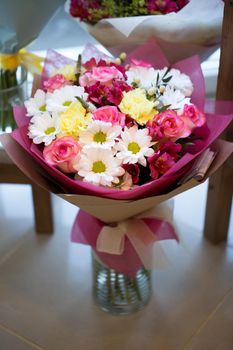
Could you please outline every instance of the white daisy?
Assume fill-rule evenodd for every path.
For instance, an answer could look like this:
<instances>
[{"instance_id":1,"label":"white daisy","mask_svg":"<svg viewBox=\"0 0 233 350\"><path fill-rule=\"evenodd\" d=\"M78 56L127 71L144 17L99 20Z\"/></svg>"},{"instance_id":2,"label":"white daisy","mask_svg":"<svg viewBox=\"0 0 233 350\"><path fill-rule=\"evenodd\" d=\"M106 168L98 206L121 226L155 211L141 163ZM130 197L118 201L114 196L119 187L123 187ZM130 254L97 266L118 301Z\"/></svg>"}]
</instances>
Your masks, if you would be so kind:
<instances>
[{"instance_id":1,"label":"white daisy","mask_svg":"<svg viewBox=\"0 0 233 350\"><path fill-rule=\"evenodd\" d=\"M126 72L127 78L127 83L130 85L134 85L135 83L138 87L143 88L147 90L151 88L153 84L154 81L156 81L157 73L158 71L151 67L150 68L144 67L132 67Z\"/></svg>"},{"instance_id":2,"label":"white daisy","mask_svg":"<svg viewBox=\"0 0 233 350\"><path fill-rule=\"evenodd\" d=\"M169 86L166 86L165 90L163 94L159 99L161 103L165 106L169 105L170 110L171 109L175 109L179 114L179 111L183 110L185 104L190 104L190 98L185 97L185 95L179 90L173 90L175 89Z\"/></svg>"},{"instance_id":3,"label":"white daisy","mask_svg":"<svg viewBox=\"0 0 233 350\"><path fill-rule=\"evenodd\" d=\"M73 86L65 86L61 88L56 90L52 93L48 93L46 102L47 104L47 110L51 112L64 112L70 106L72 102L76 100L76 97L79 97L85 101L87 100L88 94L86 94L83 87Z\"/></svg>"},{"instance_id":4,"label":"white daisy","mask_svg":"<svg viewBox=\"0 0 233 350\"><path fill-rule=\"evenodd\" d=\"M30 123L31 122L29 126L29 132L28 134L35 144L39 144L44 142L46 146L50 144L56 137L57 133L58 135L60 131L59 124L59 119L56 113L51 114L48 112L46 112L42 115L35 116L31 119Z\"/></svg>"},{"instance_id":5,"label":"white daisy","mask_svg":"<svg viewBox=\"0 0 233 350\"><path fill-rule=\"evenodd\" d=\"M121 166L121 161L115 157L114 158L113 152L107 149L99 149L93 148L95 149L90 149L82 151L78 166L78 175L82 177L84 181L98 185L107 186L111 187L113 183L114 184L120 183L119 177L123 175L125 171Z\"/></svg>"},{"instance_id":6,"label":"white daisy","mask_svg":"<svg viewBox=\"0 0 233 350\"><path fill-rule=\"evenodd\" d=\"M138 163L146 167L146 157L150 156L155 152L151 147L154 143L151 142L151 138L148 134L148 129L139 129L136 125L129 128L125 127L124 131L121 134L121 139L116 145L116 150L119 151L116 155L116 157L122 160L124 165L125 163L133 164Z\"/></svg>"},{"instance_id":7,"label":"white daisy","mask_svg":"<svg viewBox=\"0 0 233 350\"><path fill-rule=\"evenodd\" d=\"M96 121L91 122L87 128L87 129L81 132L79 136L79 142L81 146L86 149L93 148L111 149L115 144L115 142L120 134L122 130L120 126L116 125L113 126L111 123L98 120L94 120Z\"/></svg>"},{"instance_id":8,"label":"white daisy","mask_svg":"<svg viewBox=\"0 0 233 350\"><path fill-rule=\"evenodd\" d=\"M32 116L39 115L43 114L46 110L46 94L43 90L39 89L38 89L35 94L34 97L28 98L30 99L24 102L24 103L27 110L27 114L26 115L30 117Z\"/></svg>"}]
</instances>

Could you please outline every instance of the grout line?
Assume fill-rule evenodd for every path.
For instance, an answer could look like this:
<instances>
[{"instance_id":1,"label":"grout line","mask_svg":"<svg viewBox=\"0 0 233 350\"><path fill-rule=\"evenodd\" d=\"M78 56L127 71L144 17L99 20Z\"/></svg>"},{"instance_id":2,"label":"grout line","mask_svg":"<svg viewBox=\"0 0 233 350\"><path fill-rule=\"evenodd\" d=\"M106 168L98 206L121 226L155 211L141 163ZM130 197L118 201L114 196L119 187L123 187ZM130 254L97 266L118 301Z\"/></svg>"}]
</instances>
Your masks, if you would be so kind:
<instances>
[{"instance_id":1,"label":"grout line","mask_svg":"<svg viewBox=\"0 0 233 350\"><path fill-rule=\"evenodd\" d=\"M190 337L180 350L188 350L188 348L191 344L194 338L198 336L208 323L212 319L223 304L232 292L233 291L233 287L231 287L225 294L218 304L216 306L212 312L208 315L207 319L204 320L200 326Z\"/></svg>"},{"instance_id":2,"label":"grout line","mask_svg":"<svg viewBox=\"0 0 233 350\"><path fill-rule=\"evenodd\" d=\"M22 336L14 331L5 326L4 327L1 323L0 325L0 329L13 336L20 340L28 345L30 345L33 349L38 350L46 350L23 336Z\"/></svg>"},{"instance_id":3,"label":"grout line","mask_svg":"<svg viewBox=\"0 0 233 350\"><path fill-rule=\"evenodd\" d=\"M0 260L0 266L6 262L12 255L14 255L15 252L23 245L25 238L25 237L21 238L20 240L10 251L3 255L1 259Z\"/></svg>"}]
</instances>

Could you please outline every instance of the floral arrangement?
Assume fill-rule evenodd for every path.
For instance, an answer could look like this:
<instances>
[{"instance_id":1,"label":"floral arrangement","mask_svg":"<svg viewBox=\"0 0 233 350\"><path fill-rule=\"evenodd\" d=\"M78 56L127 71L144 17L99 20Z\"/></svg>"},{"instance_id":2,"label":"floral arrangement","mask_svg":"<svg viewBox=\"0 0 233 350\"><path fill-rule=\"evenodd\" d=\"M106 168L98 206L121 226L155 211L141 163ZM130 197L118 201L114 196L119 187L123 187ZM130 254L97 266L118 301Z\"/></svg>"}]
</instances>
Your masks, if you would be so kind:
<instances>
[{"instance_id":1,"label":"floral arrangement","mask_svg":"<svg viewBox=\"0 0 233 350\"><path fill-rule=\"evenodd\" d=\"M204 82L198 57L193 57L171 65L154 41L150 41L127 55L122 54L116 59L105 55L89 46L76 63L52 51L48 52L40 82L34 85L35 94L21 106L14 107L14 113L18 128L10 134L1 135L0 139L8 154L21 170L39 185L80 208L72 229L71 241L91 246L96 259L94 265L94 283L96 299L99 304L103 302L102 295L107 297L105 309L111 309L123 304L138 307L137 301L142 301L146 291L140 287L139 279L148 285L150 280L147 270L162 266L165 259L163 249L158 242L169 240L180 241L172 223L172 208L167 200L197 185L217 170L233 151L233 144L216 139L233 119L233 107L212 102L205 105L205 95Z\"/></svg>"},{"instance_id":2,"label":"floral arrangement","mask_svg":"<svg viewBox=\"0 0 233 350\"><path fill-rule=\"evenodd\" d=\"M196 139L200 140L202 133L205 137L208 133L205 115L192 101L193 85L189 76L183 73L178 69L165 67L161 69L154 69L151 64L134 59L125 65L126 54L122 54L119 58L113 61L104 59L97 61L94 57L81 65L81 55L77 66L68 64L53 73L55 74L43 82L43 89L38 89L34 96L25 102L27 114L30 119L28 134L35 144L41 145L45 162L50 166L55 167L77 180L82 180L96 185L127 190L162 177L189 151L195 148Z\"/></svg>"},{"instance_id":3,"label":"floral arrangement","mask_svg":"<svg viewBox=\"0 0 233 350\"><path fill-rule=\"evenodd\" d=\"M94 0L71 0L70 5L70 13L73 17L77 17L81 20L91 24L95 24L100 20L104 18L122 17L135 16L146 15L167 14L173 12L177 12L185 6L189 1L189 0L133 0L118 1L118 0Z\"/></svg>"}]
</instances>

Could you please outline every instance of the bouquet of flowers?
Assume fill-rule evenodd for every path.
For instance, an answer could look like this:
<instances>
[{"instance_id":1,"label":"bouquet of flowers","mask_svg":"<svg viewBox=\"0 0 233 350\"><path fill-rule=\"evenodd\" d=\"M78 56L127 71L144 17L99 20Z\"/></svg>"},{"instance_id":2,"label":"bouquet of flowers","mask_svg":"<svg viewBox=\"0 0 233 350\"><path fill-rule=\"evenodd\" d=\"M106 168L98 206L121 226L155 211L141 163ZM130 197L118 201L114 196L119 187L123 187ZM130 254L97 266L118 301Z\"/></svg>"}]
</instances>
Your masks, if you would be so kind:
<instances>
[{"instance_id":1,"label":"bouquet of flowers","mask_svg":"<svg viewBox=\"0 0 233 350\"><path fill-rule=\"evenodd\" d=\"M122 51L130 52L134 48L142 44L150 38L155 38L167 57L169 62L173 63L190 56L197 54L204 60L218 48L221 38L221 29L224 4L222 0L168 0L140 1L134 0L130 1L104 0L93 1L79 0L67 0L65 7L66 11L83 27L90 32L93 37L114 54L118 54Z\"/></svg>"},{"instance_id":2,"label":"bouquet of flowers","mask_svg":"<svg viewBox=\"0 0 233 350\"><path fill-rule=\"evenodd\" d=\"M9 155L24 172L42 186L81 208L73 227L72 234L73 241L91 245L98 258L95 266L102 266L105 275L104 282L110 296L108 303L115 303L123 298L122 293L126 296L127 302L135 296L140 300L140 293L134 277L142 277L148 281L148 275L140 270L142 266L149 268L159 265L164 256L157 241L178 238L171 224L172 220L171 209L157 205L203 181L224 162L233 150L232 143L215 140L233 119L232 112L204 113L204 82L198 58L194 57L170 66L165 57L154 42L149 42L128 55L123 53L116 59L103 55L89 47L92 56L85 60L85 53L78 58L77 62L66 59L51 50L48 54L40 84L40 88L35 90L35 95L25 102L25 107L15 107L15 115L19 128L10 135L2 135L1 140ZM157 248L157 255L153 255L152 249L154 241ZM117 271L113 277L107 268ZM96 277L96 281L103 284L103 279ZM114 283L115 293L109 292ZM123 274L127 279L119 278L119 274ZM155 210L145 212L155 206ZM98 297L104 298L101 292Z\"/></svg>"},{"instance_id":3,"label":"bouquet of flowers","mask_svg":"<svg viewBox=\"0 0 233 350\"><path fill-rule=\"evenodd\" d=\"M183 8L190 0L175 0L153 1L149 0L145 1L137 1L133 0L129 1L112 1L114 0L95 1L71 0L70 5L70 14L74 17L78 17L82 21L92 24L95 24L102 19L107 18L113 18L134 16L147 15L154 15L165 14L173 12L177 12Z\"/></svg>"},{"instance_id":4,"label":"bouquet of flowers","mask_svg":"<svg viewBox=\"0 0 233 350\"><path fill-rule=\"evenodd\" d=\"M76 75L74 67L69 67L74 72L66 72L67 66L59 70L51 77L43 82L43 89L38 89L33 97L25 102L26 114L30 119L28 130L28 135L35 145L42 145L44 159L47 164L71 175L73 179L109 188L127 190L160 178L168 172L182 157L186 153L195 147L195 141L208 133L205 115L191 101L193 90L193 85L190 78L178 69L165 67L161 69L155 69L148 63L132 59L125 67L120 61L107 61L103 59L97 62L94 57L82 65L80 57ZM126 58L122 53L121 58ZM198 137L196 131L198 127Z\"/></svg>"}]
</instances>

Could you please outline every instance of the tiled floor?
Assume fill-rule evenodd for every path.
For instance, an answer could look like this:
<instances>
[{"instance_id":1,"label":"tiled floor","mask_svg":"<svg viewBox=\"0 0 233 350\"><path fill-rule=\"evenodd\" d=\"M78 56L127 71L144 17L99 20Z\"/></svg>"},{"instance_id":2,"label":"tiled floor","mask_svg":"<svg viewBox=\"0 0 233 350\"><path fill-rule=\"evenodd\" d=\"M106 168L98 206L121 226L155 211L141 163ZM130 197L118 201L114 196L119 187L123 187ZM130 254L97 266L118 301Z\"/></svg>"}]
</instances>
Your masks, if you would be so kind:
<instances>
[{"instance_id":1,"label":"tiled floor","mask_svg":"<svg viewBox=\"0 0 233 350\"><path fill-rule=\"evenodd\" d=\"M175 206L176 223L184 242L183 246L170 245L165 249L171 260L171 266L164 270L153 271L153 296L149 305L143 310L130 316L114 317L101 311L93 304L91 292L91 274L90 249L86 247L70 243L69 238L71 225L77 211L75 207L58 198L53 198L53 204L55 220L55 234L51 236L47 235L36 235L33 230L33 216L30 190L29 186L11 185L0 185L0 350L96 350L119 349L198 350L233 350L233 251L232 236L226 245L213 246L202 238L203 212L205 200L206 185L205 184L178 197Z\"/></svg>"}]
</instances>

